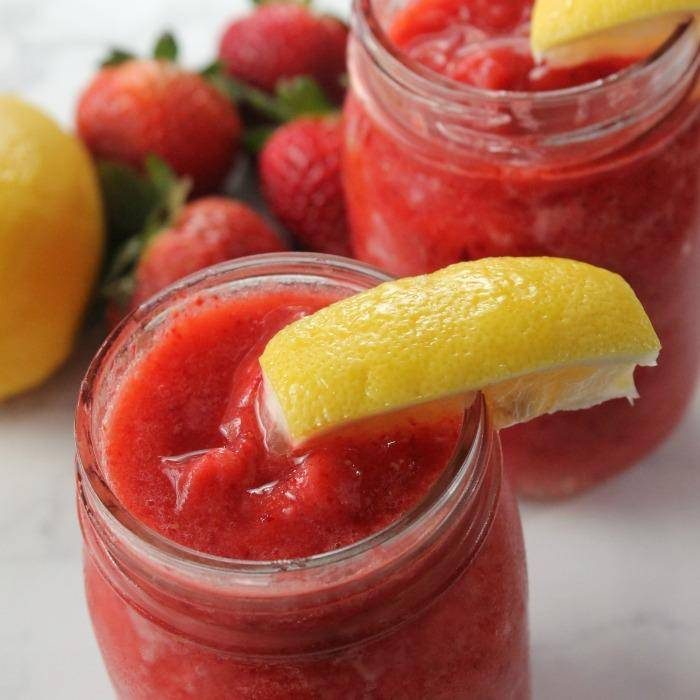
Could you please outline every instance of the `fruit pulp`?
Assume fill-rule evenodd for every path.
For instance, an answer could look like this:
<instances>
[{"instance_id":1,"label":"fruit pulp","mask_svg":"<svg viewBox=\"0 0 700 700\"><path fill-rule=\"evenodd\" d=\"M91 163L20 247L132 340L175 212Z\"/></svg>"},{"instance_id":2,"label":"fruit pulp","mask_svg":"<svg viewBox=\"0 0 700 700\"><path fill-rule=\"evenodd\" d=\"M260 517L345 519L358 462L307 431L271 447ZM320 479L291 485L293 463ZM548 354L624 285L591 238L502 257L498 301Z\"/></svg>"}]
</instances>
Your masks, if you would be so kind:
<instances>
[{"instance_id":1,"label":"fruit pulp","mask_svg":"<svg viewBox=\"0 0 700 700\"><path fill-rule=\"evenodd\" d=\"M416 0L399 12L391 24L390 39L412 59L435 72L457 81L489 90L525 91L530 92L560 89L591 82L608 76L628 66L635 58L615 56L605 57L579 66L557 67L536 64L529 47L529 22L532 4L529 0Z\"/></svg>"},{"instance_id":2,"label":"fruit pulp","mask_svg":"<svg viewBox=\"0 0 700 700\"><path fill-rule=\"evenodd\" d=\"M355 255L400 277L430 271L461 260L500 255L550 255L581 260L619 272L631 284L653 321L663 346L658 368L637 370L637 384L641 398L633 406L621 399L587 411L546 416L503 433L504 461L521 491L530 497L547 498L571 495L603 480L647 455L679 422L692 396L700 360L700 340L695 310L700 222L700 114L693 94L686 95L671 113L631 143L622 143L595 160L563 166L543 155L525 164L500 161L485 151L473 153L467 162L425 136L418 146L388 120L379 121L371 90L355 90L346 101L345 182ZM480 88L508 91L544 91L581 85L610 75L633 60L616 58L568 69L536 65L529 53L527 35L531 3L500 0L418 0L400 9L388 23L388 36L409 63Z\"/></svg>"},{"instance_id":3,"label":"fruit pulp","mask_svg":"<svg viewBox=\"0 0 700 700\"><path fill-rule=\"evenodd\" d=\"M352 544L398 520L424 499L449 462L461 428L461 413L445 412L427 422L414 419L387 424L380 431L360 428L319 439L303 453L286 454L266 432L258 416L260 373L258 358L268 338L284 325L337 299L339 292L301 286L279 285L229 296L193 297L168 320L149 349L123 375L104 423L105 476L115 496L139 521L168 538L201 552L234 558L266 561L310 556ZM119 697L200 698L343 698L369 695L379 698L457 697L473 690L478 696L528 698L527 637L525 615L524 559L518 514L509 490L505 485L487 540L473 562L450 577L455 580L430 606L396 632L323 656L295 656L269 661L230 655L168 630L177 618L144 616L110 585L111 572L98 569L96 551L86 546L86 591L97 638ZM346 624L353 596L326 610L329 645L336 626Z\"/></svg>"},{"instance_id":4,"label":"fruit pulp","mask_svg":"<svg viewBox=\"0 0 700 700\"><path fill-rule=\"evenodd\" d=\"M327 438L300 454L267 448L265 432L257 418L262 376L258 359L268 339L285 324L332 301L332 297L282 289L262 295L242 296L235 301L212 300L174 320L159 338L158 346L142 359L123 383L109 417L105 447L110 485L124 506L142 522L179 543L204 552L234 558L260 560L299 558L337 549L368 536L411 508L428 490L449 459L459 433L461 416L451 413L439 425L407 425L387 434L364 438L351 434L343 438Z\"/></svg>"}]
</instances>

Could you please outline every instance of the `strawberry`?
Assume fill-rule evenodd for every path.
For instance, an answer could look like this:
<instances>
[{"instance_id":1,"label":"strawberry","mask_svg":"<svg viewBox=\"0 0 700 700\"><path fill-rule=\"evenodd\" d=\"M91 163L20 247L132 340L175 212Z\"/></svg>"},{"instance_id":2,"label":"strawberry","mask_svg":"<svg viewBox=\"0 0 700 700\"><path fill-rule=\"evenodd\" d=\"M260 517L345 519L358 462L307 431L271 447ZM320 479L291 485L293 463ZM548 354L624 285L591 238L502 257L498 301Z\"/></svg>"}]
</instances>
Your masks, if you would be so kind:
<instances>
[{"instance_id":1,"label":"strawberry","mask_svg":"<svg viewBox=\"0 0 700 700\"><path fill-rule=\"evenodd\" d=\"M284 251L286 248L280 238L258 214L245 204L225 197L211 196L190 202L183 208L172 226L161 231L151 238L139 260L135 272L135 284L130 306L134 308L154 294L177 280L211 265L247 255Z\"/></svg>"},{"instance_id":2,"label":"strawberry","mask_svg":"<svg viewBox=\"0 0 700 700\"><path fill-rule=\"evenodd\" d=\"M107 326L114 327L123 315L166 286L181 278L210 265L246 255L286 250L286 245L260 215L241 202L221 196L210 196L186 202L189 189L189 181L178 179L166 163L154 156L148 156L142 175L122 165L101 169L102 189L109 218L119 219L126 224L125 208L130 208L127 199L137 193L141 210L123 228L122 236L109 258L109 263L102 288Z\"/></svg>"},{"instance_id":3,"label":"strawberry","mask_svg":"<svg viewBox=\"0 0 700 700\"><path fill-rule=\"evenodd\" d=\"M292 2L276 2L259 5L250 15L234 21L227 27L220 41L219 58L229 75L261 89L272 92L280 80L303 75L313 77L334 100L342 100L343 90L341 80L345 70L345 58L348 30L341 21L331 17L316 15L303 5Z\"/></svg>"},{"instance_id":4,"label":"strawberry","mask_svg":"<svg viewBox=\"0 0 700 700\"><path fill-rule=\"evenodd\" d=\"M311 78L304 76L278 82L273 95L221 74L220 66L216 64L209 69L211 79L234 101L251 109L259 118L248 125L244 135L246 149L260 154L258 165L261 185L268 206L281 222L296 238L302 247L321 252L343 255L351 255L341 174L342 126L337 113L320 86Z\"/></svg>"},{"instance_id":5,"label":"strawberry","mask_svg":"<svg viewBox=\"0 0 700 700\"><path fill-rule=\"evenodd\" d=\"M342 122L336 115L302 116L278 128L267 141L260 155L260 175L263 192L268 205L281 222L295 235L303 247L322 252L343 255L351 254L341 174Z\"/></svg>"},{"instance_id":6,"label":"strawberry","mask_svg":"<svg viewBox=\"0 0 700 700\"><path fill-rule=\"evenodd\" d=\"M220 185L233 163L241 133L241 123L236 107L201 75L187 71L176 65L177 49L171 36L165 34L158 43L152 60L139 60L124 52L115 52L82 93L77 108L76 120L78 133L94 156L141 168L149 154L155 154L168 163L178 174L192 178L195 193L212 191Z\"/></svg>"}]
</instances>

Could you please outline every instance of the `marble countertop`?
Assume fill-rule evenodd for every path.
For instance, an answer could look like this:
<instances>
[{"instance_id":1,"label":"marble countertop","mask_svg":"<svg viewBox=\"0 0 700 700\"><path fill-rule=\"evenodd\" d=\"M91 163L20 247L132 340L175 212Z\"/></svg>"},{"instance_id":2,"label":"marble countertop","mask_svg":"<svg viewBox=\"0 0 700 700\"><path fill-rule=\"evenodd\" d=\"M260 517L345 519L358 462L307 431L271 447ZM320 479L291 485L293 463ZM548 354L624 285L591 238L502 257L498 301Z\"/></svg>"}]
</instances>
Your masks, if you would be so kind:
<instances>
[{"instance_id":1,"label":"marble countertop","mask_svg":"<svg viewBox=\"0 0 700 700\"><path fill-rule=\"evenodd\" d=\"M700 692L700 401L696 401L689 416L665 446L635 469L579 499L552 505L524 505L523 513L530 571L532 652L535 700L698 700ZM11 700L51 700L113 697L91 631L83 598L79 535L74 509L72 413L79 381L99 340L95 333L84 338L71 362L42 388L0 406L0 698ZM210 58L223 20L244 8L243 0L123 0L118 3L89 0L0 0L0 91L15 90L70 125L75 95L108 45L117 44L144 52L161 29L172 28L181 36L186 61L198 66ZM326 7L347 12L345 0L325 3Z\"/></svg>"}]
</instances>

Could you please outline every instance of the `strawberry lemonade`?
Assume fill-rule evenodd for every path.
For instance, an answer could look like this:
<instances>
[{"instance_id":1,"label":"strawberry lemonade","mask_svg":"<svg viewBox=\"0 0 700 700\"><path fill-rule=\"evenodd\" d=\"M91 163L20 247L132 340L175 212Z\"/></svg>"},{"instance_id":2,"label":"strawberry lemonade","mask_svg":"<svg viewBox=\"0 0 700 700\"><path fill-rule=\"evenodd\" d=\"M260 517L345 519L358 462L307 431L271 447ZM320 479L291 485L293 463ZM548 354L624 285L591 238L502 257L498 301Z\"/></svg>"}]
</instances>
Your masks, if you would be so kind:
<instances>
[{"instance_id":1,"label":"strawberry lemonade","mask_svg":"<svg viewBox=\"0 0 700 700\"><path fill-rule=\"evenodd\" d=\"M396 3L383 0L357 0L349 58L352 90L345 107L346 139L345 178L355 255L398 276L430 271L458 261L497 255L556 255L586 261L620 273L633 286L654 321L664 344L659 370L638 372L639 402L614 401L587 412L543 417L504 434L504 455L520 490L533 497L556 497L581 491L630 465L648 453L677 425L693 393L700 356L697 307L700 217L700 113L697 96L698 39L691 27L681 25L659 50L643 61L635 55L596 55L575 66L537 64L530 51L530 0L417 0Z\"/></svg>"},{"instance_id":2,"label":"strawberry lemonade","mask_svg":"<svg viewBox=\"0 0 700 700\"><path fill-rule=\"evenodd\" d=\"M95 633L119 698L259 698L529 698L525 563L519 517L508 482L502 480L498 427L563 407L573 408L632 393L633 366L654 363L659 344L635 296L623 281L610 273L569 261L504 259L448 269L438 275L377 285L387 278L371 268L340 258L291 254L247 257L203 272L138 309L109 339L92 364L82 388L76 417L79 515L84 537L86 593ZM405 382L413 357L423 363L430 352L436 360L420 382ZM523 324L545 314L536 334L547 342L522 344Z\"/></svg>"},{"instance_id":3,"label":"strawberry lemonade","mask_svg":"<svg viewBox=\"0 0 700 700\"><path fill-rule=\"evenodd\" d=\"M80 515L86 542L86 592L95 631L114 686L120 698L255 698L259 699L376 697L389 698L457 697L466 686L483 696L528 698L528 674L525 565L519 517L509 488L501 482L499 445L486 413L478 407L370 434L326 439L305 452L284 455L271 447L256 415L261 374L258 358L270 337L284 325L329 303L382 281L384 277L357 264L282 257L231 265L162 300L134 318L106 348L88 380L78 415L79 457L82 462Z\"/></svg>"}]
</instances>

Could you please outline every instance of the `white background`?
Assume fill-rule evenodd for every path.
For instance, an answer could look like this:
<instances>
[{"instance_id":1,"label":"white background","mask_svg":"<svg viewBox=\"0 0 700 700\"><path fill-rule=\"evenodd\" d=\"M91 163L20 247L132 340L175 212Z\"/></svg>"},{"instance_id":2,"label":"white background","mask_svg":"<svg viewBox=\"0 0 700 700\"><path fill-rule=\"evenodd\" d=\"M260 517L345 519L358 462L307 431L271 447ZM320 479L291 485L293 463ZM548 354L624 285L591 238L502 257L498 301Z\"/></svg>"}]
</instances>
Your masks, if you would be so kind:
<instances>
[{"instance_id":1,"label":"white background","mask_svg":"<svg viewBox=\"0 0 700 700\"><path fill-rule=\"evenodd\" d=\"M635 469L583 497L565 503L523 508L530 571L532 652L536 700L698 700L700 691L700 405L697 401L690 416L662 449ZM97 343L97 335L84 339L72 361L46 387L0 406L0 699L7 700L110 698L111 693L90 628L82 595L79 535L74 514L72 412L79 380ZM183 45L186 62L200 66L212 57L224 20L244 8L243 0L111 0L0 0L0 91L15 90L70 125L75 97L108 45L117 44L144 52L160 29L175 28ZM346 14L344 0L324 5Z\"/></svg>"}]
</instances>

